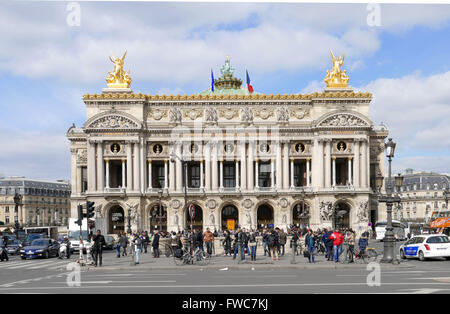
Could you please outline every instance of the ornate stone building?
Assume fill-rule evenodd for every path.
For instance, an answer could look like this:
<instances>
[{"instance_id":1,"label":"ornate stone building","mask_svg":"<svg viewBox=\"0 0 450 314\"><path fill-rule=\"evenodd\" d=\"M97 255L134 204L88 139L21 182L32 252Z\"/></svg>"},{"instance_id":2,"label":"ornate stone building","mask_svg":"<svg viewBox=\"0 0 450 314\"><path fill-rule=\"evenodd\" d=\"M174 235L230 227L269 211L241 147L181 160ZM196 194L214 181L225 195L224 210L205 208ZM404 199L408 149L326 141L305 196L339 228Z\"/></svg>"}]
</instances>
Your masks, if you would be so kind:
<instances>
[{"instance_id":1,"label":"ornate stone building","mask_svg":"<svg viewBox=\"0 0 450 314\"><path fill-rule=\"evenodd\" d=\"M195 95L147 95L131 92L129 72L125 86L124 71L117 65L108 77L108 87L99 94L87 94L83 96L87 111L87 119L82 127L72 126L66 134L71 143L72 187L72 216L76 217L76 205L91 199L98 207L97 216L106 218L108 234L126 230L129 207L133 229L149 229L161 225L163 229L179 230L190 226L189 212L184 207L184 177L187 182L187 203L195 206L194 227L222 230L237 225L253 229L271 225L286 229L290 225L308 225L314 228L337 225L349 226L359 231L367 228L368 222L383 218L371 188L375 173L384 174L384 140L388 134L386 126L375 127L369 117L370 93L358 92L347 86L348 78L342 68L342 58L333 58L333 69L326 77L327 89L312 94L270 95L249 92L234 75L228 57L221 69L222 76L216 80L210 89ZM159 214L159 198L164 212ZM116 76L118 84L109 85Z\"/></svg>"}]
</instances>

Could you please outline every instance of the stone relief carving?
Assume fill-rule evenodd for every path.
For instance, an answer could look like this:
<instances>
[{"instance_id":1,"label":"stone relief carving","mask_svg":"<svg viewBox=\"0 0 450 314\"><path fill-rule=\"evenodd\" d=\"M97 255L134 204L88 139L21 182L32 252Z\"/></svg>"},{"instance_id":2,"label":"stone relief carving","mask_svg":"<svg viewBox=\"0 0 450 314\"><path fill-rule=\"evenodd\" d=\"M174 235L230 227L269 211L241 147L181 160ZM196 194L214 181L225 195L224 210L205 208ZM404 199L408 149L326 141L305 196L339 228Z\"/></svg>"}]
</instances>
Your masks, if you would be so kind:
<instances>
[{"instance_id":1,"label":"stone relief carving","mask_svg":"<svg viewBox=\"0 0 450 314\"><path fill-rule=\"evenodd\" d=\"M77 163L87 163L87 149L78 149L77 152Z\"/></svg>"},{"instance_id":2,"label":"stone relief carving","mask_svg":"<svg viewBox=\"0 0 450 314\"><path fill-rule=\"evenodd\" d=\"M184 111L184 117L187 118L191 118L189 119L194 120L200 117L202 117L203 113L202 110L193 108L189 109Z\"/></svg>"},{"instance_id":3,"label":"stone relief carving","mask_svg":"<svg viewBox=\"0 0 450 314\"><path fill-rule=\"evenodd\" d=\"M216 209L217 203L214 199L209 199L211 200L208 200L206 204L209 209L214 209L215 207Z\"/></svg>"},{"instance_id":4,"label":"stone relief carving","mask_svg":"<svg viewBox=\"0 0 450 314\"><path fill-rule=\"evenodd\" d=\"M227 119L228 120L230 120L238 116L238 111L239 110L230 108L227 108L223 109L219 109L219 113L220 117L223 117Z\"/></svg>"},{"instance_id":5,"label":"stone relief carving","mask_svg":"<svg viewBox=\"0 0 450 314\"><path fill-rule=\"evenodd\" d=\"M266 108L262 108L260 109L256 109L254 113L255 116L258 117L259 117L264 120L268 119L269 117L273 116L273 110Z\"/></svg>"},{"instance_id":6,"label":"stone relief carving","mask_svg":"<svg viewBox=\"0 0 450 314\"><path fill-rule=\"evenodd\" d=\"M246 223L251 226L252 223L252 219L250 210L246 210L245 214L246 216Z\"/></svg>"},{"instance_id":7,"label":"stone relief carving","mask_svg":"<svg viewBox=\"0 0 450 314\"><path fill-rule=\"evenodd\" d=\"M242 206L245 208L250 209L253 205L253 201L250 199L246 199L242 202Z\"/></svg>"},{"instance_id":8,"label":"stone relief carving","mask_svg":"<svg viewBox=\"0 0 450 314\"><path fill-rule=\"evenodd\" d=\"M180 123L182 120L182 114L180 109L176 108L171 108L169 112L169 119L171 123Z\"/></svg>"},{"instance_id":9,"label":"stone relief carving","mask_svg":"<svg viewBox=\"0 0 450 314\"><path fill-rule=\"evenodd\" d=\"M321 200L319 208L320 210L320 216L323 222L324 221L331 221L333 214L333 207L331 202L329 201L326 202L322 201Z\"/></svg>"},{"instance_id":10,"label":"stone relief carving","mask_svg":"<svg viewBox=\"0 0 450 314\"><path fill-rule=\"evenodd\" d=\"M359 203L359 208L358 206L357 214L358 220L361 222L367 222L369 217L368 208L368 201L363 201Z\"/></svg>"},{"instance_id":11,"label":"stone relief carving","mask_svg":"<svg viewBox=\"0 0 450 314\"><path fill-rule=\"evenodd\" d=\"M289 202L286 198L282 198L282 200L281 198L278 204L280 207L285 208L289 206Z\"/></svg>"},{"instance_id":12,"label":"stone relief carving","mask_svg":"<svg viewBox=\"0 0 450 314\"><path fill-rule=\"evenodd\" d=\"M167 110L156 109L153 109L149 112L149 116L153 117L153 119L157 120L161 120L162 118L167 116Z\"/></svg>"},{"instance_id":13,"label":"stone relief carving","mask_svg":"<svg viewBox=\"0 0 450 314\"><path fill-rule=\"evenodd\" d=\"M215 223L215 218L214 211L211 211L209 216L210 224L214 225Z\"/></svg>"},{"instance_id":14,"label":"stone relief carving","mask_svg":"<svg viewBox=\"0 0 450 314\"><path fill-rule=\"evenodd\" d=\"M101 204L95 207L96 213L95 217L98 218L104 218L104 216L102 212L102 210L101 210L103 205Z\"/></svg>"},{"instance_id":15,"label":"stone relief carving","mask_svg":"<svg viewBox=\"0 0 450 314\"><path fill-rule=\"evenodd\" d=\"M309 112L309 108L303 109L305 108L295 108L290 110L290 114L291 116L296 118L299 119L299 120L304 118Z\"/></svg>"},{"instance_id":16,"label":"stone relief carving","mask_svg":"<svg viewBox=\"0 0 450 314\"><path fill-rule=\"evenodd\" d=\"M289 112L287 108L288 107L279 107L277 110L277 121L280 122L284 123L289 122Z\"/></svg>"},{"instance_id":17,"label":"stone relief carving","mask_svg":"<svg viewBox=\"0 0 450 314\"><path fill-rule=\"evenodd\" d=\"M106 128L121 129L136 128L140 127L136 123L129 119L122 116L116 115L112 115L104 117L98 119L91 123L88 127L91 128Z\"/></svg>"},{"instance_id":18,"label":"stone relief carving","mask_svg":"<svg viewBox=\"0 0 450 314\"><path fill-rule=\"evenodd\" d=\"M179 224L179 219L178 212L176 209L174 212L173 222L175 226L176 225L178 228Z\"/></svg>"},{"instance_id":19,"label":"stone relief carving","mask_svg":"<svg viewBox=\"0 0 450 314\"><path fill-rule=\"evenodd\" d=\"M218 114L217 109L210 107L212 108L207 108L205 111L205 120L206 122L210 122L217 123L218 119Z\"/></svg>"},{"instance_id":20,"label":"stone relief carving","mask_svg":"<svg viewBox=\"0 0 450 314\"><path fill-rule=\"evenodd\" d=\"M252 108L247 107L243 107L241 111L241 121L246 123L250 123L253 122L254 117Z\"/></svg>"},{"instance_id":21,"label":"stone relief carving","mask_svg":"<svg viewBox=\"0 0 450 314\"><path fill-rule=\"evenodd\" d=\"M321 123L320 126L369 126L366 122L359 118L353 115L349 114L338 114L328 118Z\"/></svg>"},{"instance_id":22,"label":"stone relief carving","mask_svg":"<svg viewBox=\"0 0 450 314\"><path fill-rule=\"evenodd\" d=\"M181 202L180 201L175 199L176 200L172 200L170 204L171 207L175 209L176 209L180 208L181 204Z\"/></svg>"}]
</instances>

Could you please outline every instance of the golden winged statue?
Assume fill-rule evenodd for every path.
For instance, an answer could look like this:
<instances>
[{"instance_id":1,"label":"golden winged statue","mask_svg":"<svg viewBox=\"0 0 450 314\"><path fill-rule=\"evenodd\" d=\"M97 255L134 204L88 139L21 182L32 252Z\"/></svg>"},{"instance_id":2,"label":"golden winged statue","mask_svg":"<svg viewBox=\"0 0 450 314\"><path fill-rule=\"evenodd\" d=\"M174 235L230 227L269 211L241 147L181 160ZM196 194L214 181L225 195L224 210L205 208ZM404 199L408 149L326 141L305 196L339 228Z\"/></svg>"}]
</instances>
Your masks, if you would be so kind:
<instances>
[{"instance_id":1,"label":"golden winged statue","mask_svg":"<svg viewBox=\"0 0 450 314\"><path fill-rule=\"evenodd\" d=\"M333 66L331 71L327 70L327 74L324 80L325 84L326 82L327 87L336 88L344 88L348 87L348 84L349 78L346 74L346 70L343 71L341 68L343 64L344 60L344 54L341 56L335 57L333 53L330 48L330 52Z\"/></svg>"},{"instance_id":2,"label":"golden winged statue","mask_svg":"<svg viewBox=\"0 0 450 314\"><path fill-rule=\"evenodd\" d=\"M107 84L109 88L129 88L132 80L130 76L130 71L125 72L123 68L124 64L124 60L127 53L126 50L121 58L113 56L108 58L114 63L114 67L113 71L109 72L107 78L106 77Z\"/></svg>"}]
</instances>

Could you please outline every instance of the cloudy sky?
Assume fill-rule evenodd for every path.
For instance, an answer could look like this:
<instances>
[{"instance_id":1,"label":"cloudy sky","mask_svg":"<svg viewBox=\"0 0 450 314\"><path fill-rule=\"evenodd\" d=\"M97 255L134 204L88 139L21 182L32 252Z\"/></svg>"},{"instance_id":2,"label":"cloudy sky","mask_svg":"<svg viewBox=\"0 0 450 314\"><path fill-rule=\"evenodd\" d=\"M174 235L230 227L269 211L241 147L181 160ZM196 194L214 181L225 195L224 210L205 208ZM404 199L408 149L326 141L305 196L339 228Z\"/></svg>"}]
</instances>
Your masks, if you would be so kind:
<instances>
[{"instance_id":1,"label":"cloudy sky","mask_svg":"<svg viewBox=\"0 0 450 314\"><path fill-rule=\"evenodd\" d=\"M382 122L388 126L398 148L393 170L399 171L409 167L419 170L450 172L450 16L450 5L380 5L379 26L373 26L373 10L366 5L334 4L251 4L80 2L80 26L69 26L67 2L12 1L2 3L0 9L0 134L0 175L22 175L33 178L64 179L70 178L70 154L65 132L74 123L79 127L85 120L85 107L81 97L85 93L99 93L105 86L105 75L112 67L107 55L118 55L127 49L126 68L131 70L133 91L151 94L193 94L209 88L211 67L217 75L226 55L230 55L236 76L244 78L247 67L256 91L264 93L304 93L323 90L325 71L330 68L329 47L337 54L345 52L345 67L350 77L350 85L359 90L374 93L370 117L375 124Z\"/></svg>"}]
</instances>

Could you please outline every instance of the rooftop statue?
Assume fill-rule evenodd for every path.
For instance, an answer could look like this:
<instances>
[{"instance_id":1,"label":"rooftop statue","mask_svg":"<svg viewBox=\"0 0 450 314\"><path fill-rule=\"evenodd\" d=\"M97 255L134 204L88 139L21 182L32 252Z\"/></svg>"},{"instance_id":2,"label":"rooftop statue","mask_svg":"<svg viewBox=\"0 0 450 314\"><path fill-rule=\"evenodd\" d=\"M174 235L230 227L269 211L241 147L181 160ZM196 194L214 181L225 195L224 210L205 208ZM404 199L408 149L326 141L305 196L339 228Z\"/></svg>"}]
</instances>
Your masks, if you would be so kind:
<instances>
[{"instance_id":1,"label":"rooftop statue","mask_svg":"<svg viewBox=\"0 0 450 314\"><path fill-rule=\"evenodd\" d=\"M107 73L109 73L106 79L109 88L129 88L132 80L130 76L130 71L125 72L123 68L124 64L124 60L127 52L126 50L121 58L110 56L110 60L114 63L114 67L113 71Z\"/></svg>"},{"instance_id":2,"label":"rooftop statue","mask_svg":"<svg viewBox=\"0 0 450 314\"><path fill-rule=\"evenodd\" d=\"M338 88L344 88L348 86L349 77L346 74L346 70L342 71L341 67L342 67L344 60L344 55L336 57L335 57L333 53L330 48L331 59L332 58L333 67L331 71L331 72L327 70L327 74L324 80L325 84L326 82L327 87Z\"/></svg>"},{"instance_id":3,"label":"rooftop statue","mask_svg":"<svg viewBox=\"0 0 450 314\"><path fill-rule=\"evenodd\" d=\"M229 56L226 56L225 64L221 67L221 72L223 77L228 76L232 76L234 72L234 68L232 67L230 63Z\"/></svg>"}]
</instances>

